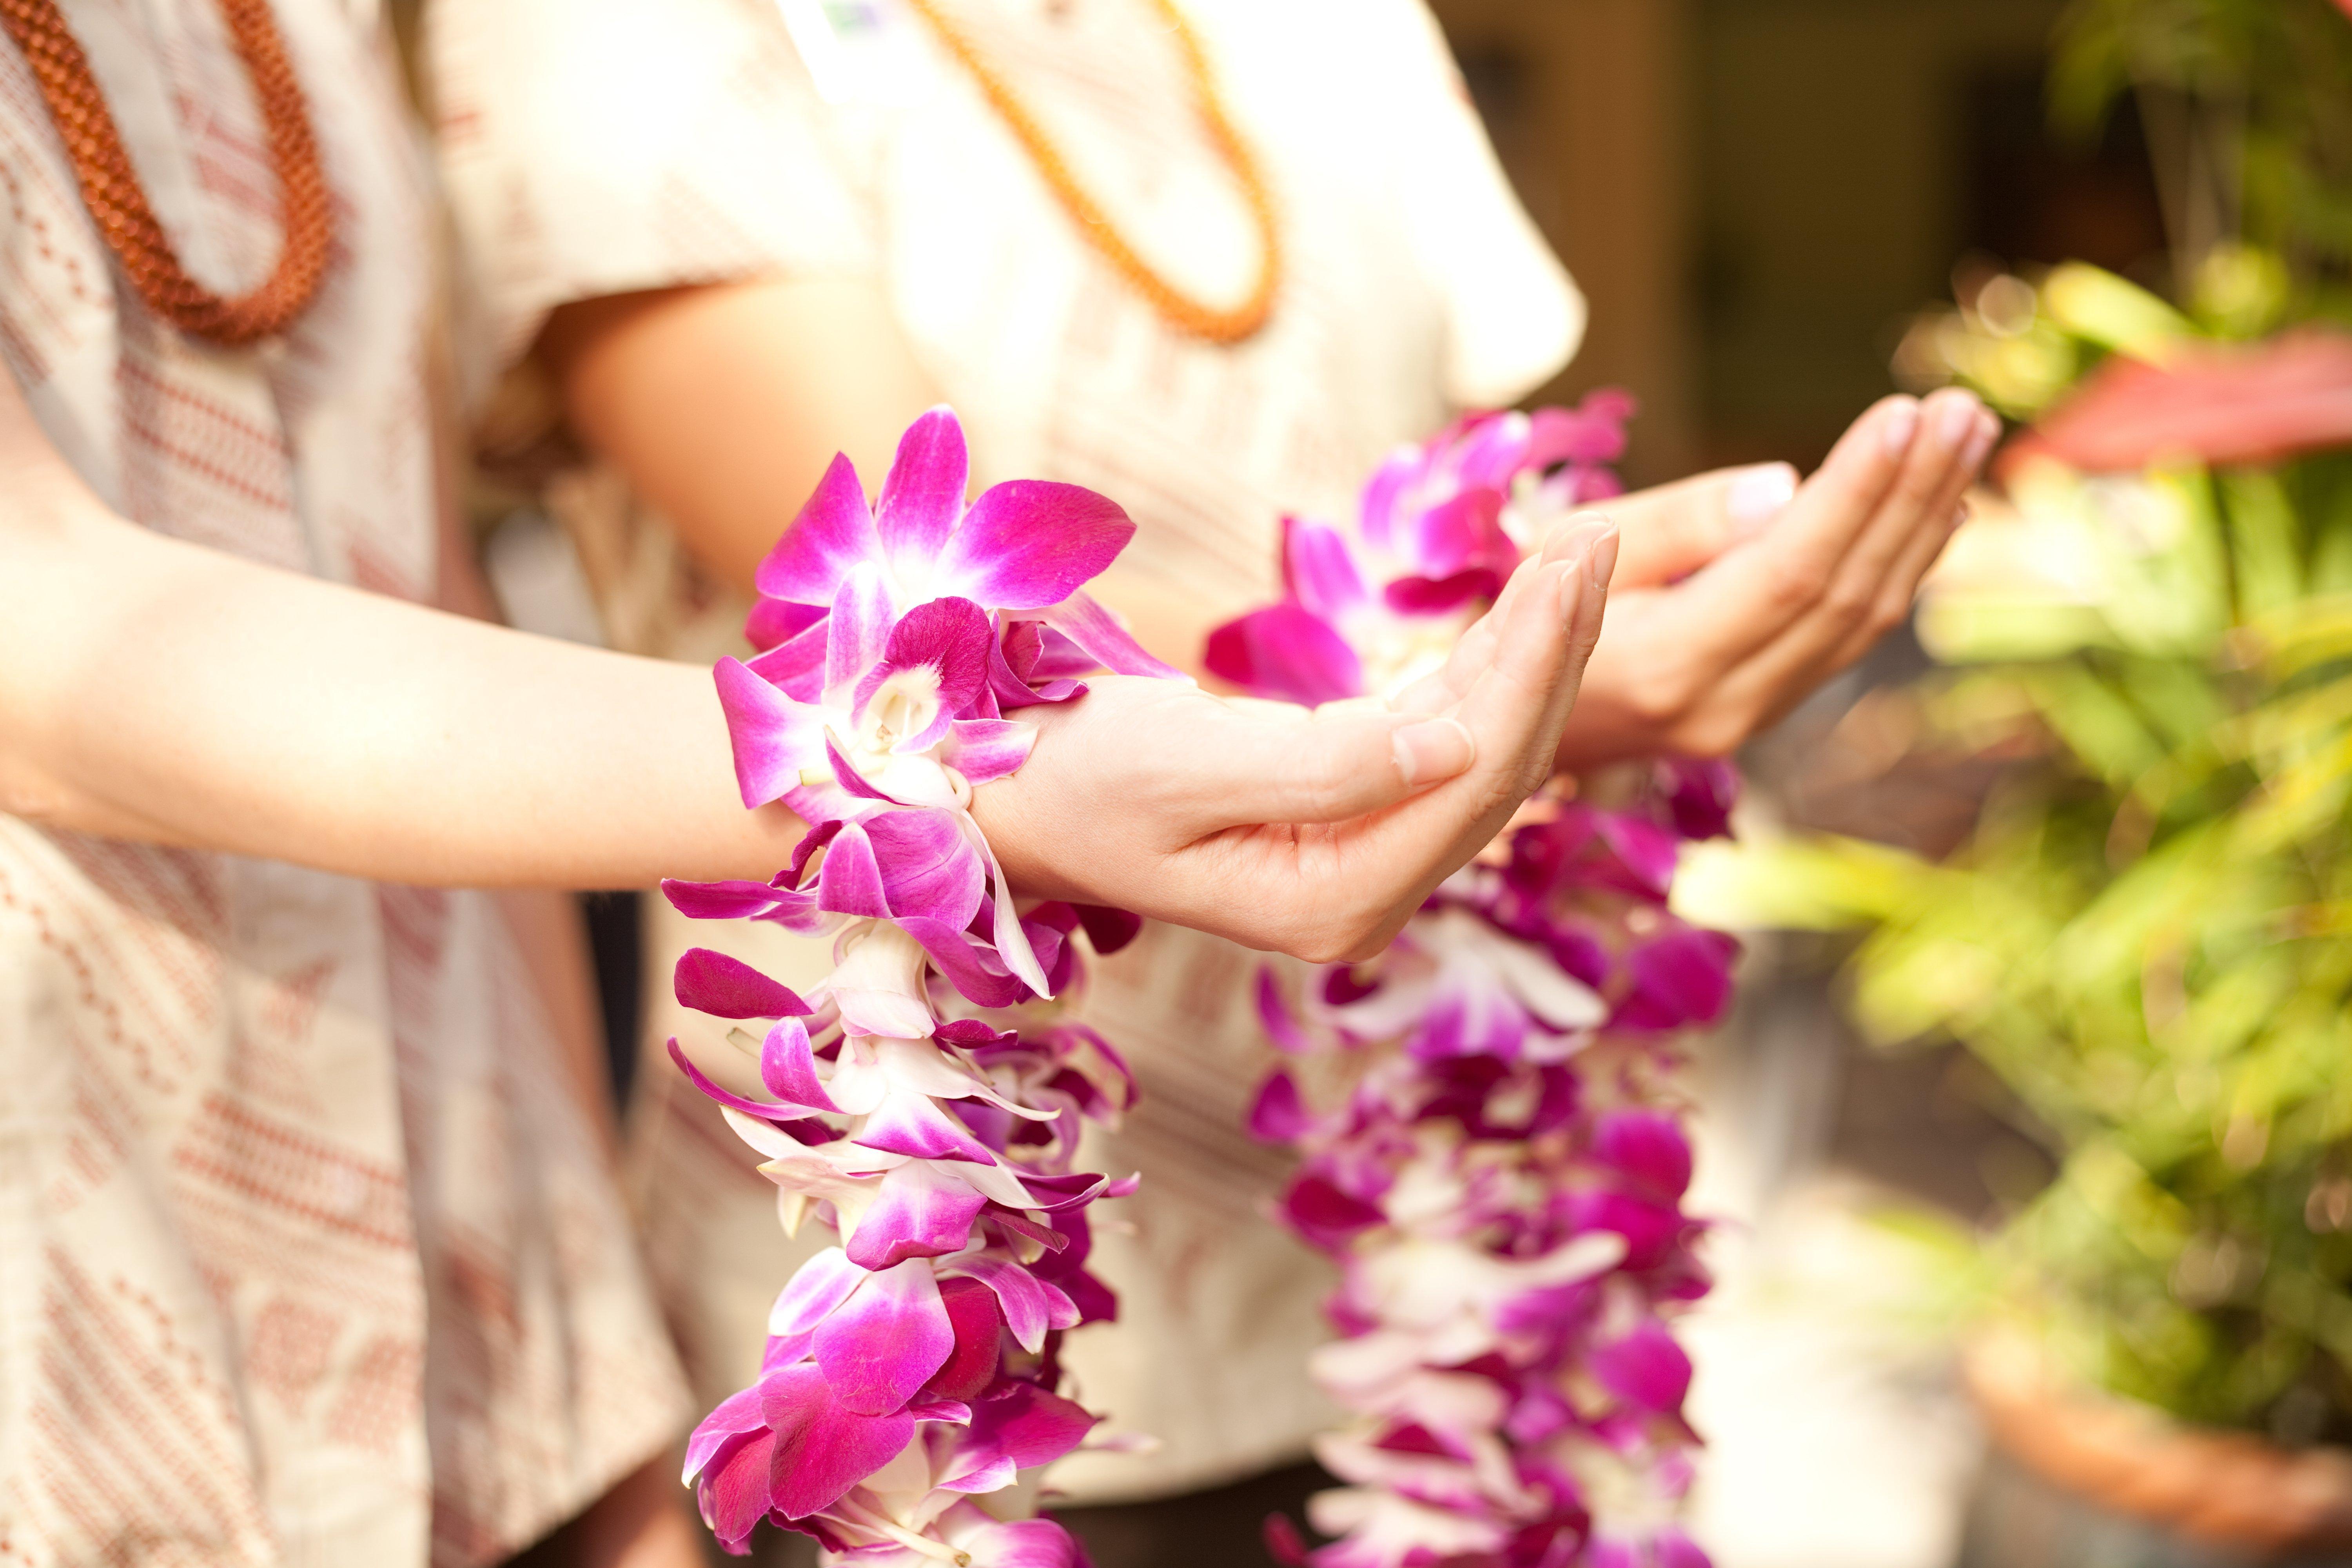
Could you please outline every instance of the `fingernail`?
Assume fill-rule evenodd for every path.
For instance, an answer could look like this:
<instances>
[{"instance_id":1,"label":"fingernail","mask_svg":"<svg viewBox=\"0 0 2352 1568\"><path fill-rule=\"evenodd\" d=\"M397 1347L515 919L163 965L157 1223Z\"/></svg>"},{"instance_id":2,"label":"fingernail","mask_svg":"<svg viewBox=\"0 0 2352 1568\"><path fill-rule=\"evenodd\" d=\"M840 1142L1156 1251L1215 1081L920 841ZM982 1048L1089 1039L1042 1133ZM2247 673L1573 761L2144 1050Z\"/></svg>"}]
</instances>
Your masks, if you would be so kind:
<instances>
[{"instance_id":1,"label":"fingernail","mask_svg":"<svg viewBox=\"0 0 2352 1568\"><path fill-rule=\"evenodd\" d=\"M1788 463L1770 463L1745 469L1734 478L1727 493L1726 505L1736 536L1745 538L1759 531L1793 500L1799 483L1796 469Z\"/></svg>"},{"instance_id":2,"label":"fingernail","mask_svg":"<svg viewBox=\"0 0 2352 1568\"><path fill-rule=\"evenodd\" d=\"M1475 759L1475 742L1467 728L1452 718L1437 718L1406 725L1394 731L1392 739L1395 759L1408 787L1455 776L1467 769Z\"/></svg>"},{"instance_id":3,"label":"fingernail","mask_svg":"<svg viewBox=\"0 0 2352 1568\"><path fill-rule=\"evenodd\" d=\"M1895 400L1883 417L1882 434L1887 456L1899 458L1906 452L1916 430L1919 417L1919 406L1916 399L1906 396Z\"/></svg>"},{"instance_id":4,"label":"fingernail","mask_svg":"<svg viewBox=\"0 0 2352 1568\"><path fill-rule=\"evenodd\" d=\"M1588 579L1595 592L1605 591L1611 580L1618 559L1621 536L1614 524L1609 526L1591 545L1585 558L1585 567Z\"/></svg>"},{"instance_id":5,"label":"fingernail","mask_svg":"<svg viewBox=\"0 0 2352 1568\"><path fill-rule=\"evenodd\" d=\"M1979 405L1972 397L1956 396L1948 400L1940 411L1937 420L1939 443L1948 448L1958 449L1966 444L1976 428Z\"/></svg>"},{"instance_id":6,"label":"fingernail","mask_svg":"<svg viewBox=\"0 0 2352 1568\"><path fill-rule=\"evenodd\" d=\"M1587 512L1574 515L1554 529L1547 539L1541 560L1548 563L1572 559L1586 550L1593 537L1609 523L1605 514Z\"/></svg>"},{"instance_id":7,"label":"fingernail","mask_svg":"<svg viewBox=\"0 0 2352 1568\"><path fill-rule=\"evenodd\" d=\"M1963 456L1963 466L1970 472L1979 469L1988 458L2000 432L2000 420L1987 412L1979 420Z\"/></svg>"},{"instance_id":8,"label":"fingernail","mask_svg":"<svg viewBox=\"0 0 2352 1568\"><path fill-rule=\"evenodd\" d=\"M1971 507L1964 501L1957 506L1948 524L1949 531L1956 531L1968 521L1972 514Z\"/></svg>"}]
</instances>

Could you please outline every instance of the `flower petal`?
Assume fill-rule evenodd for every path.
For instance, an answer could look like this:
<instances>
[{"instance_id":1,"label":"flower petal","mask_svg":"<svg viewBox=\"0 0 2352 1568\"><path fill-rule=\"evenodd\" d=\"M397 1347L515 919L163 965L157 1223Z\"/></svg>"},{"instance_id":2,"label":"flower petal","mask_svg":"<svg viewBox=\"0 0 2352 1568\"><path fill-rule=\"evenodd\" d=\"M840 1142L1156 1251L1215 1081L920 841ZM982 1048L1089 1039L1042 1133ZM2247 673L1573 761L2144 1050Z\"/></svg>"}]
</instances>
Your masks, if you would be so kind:
<instances>
[{"instance_id":1,"label":"flower petal","mask_svg":"<svg viewBox=\"0 0 2352 1568\"><path fill-rule=\"evenodd\" d=\"M1064 602L1043 608L1039 618L1058 632L1100 667L1116 674L1168 679L1189 679L1181 671L1163 662L1143 647L1113 614L1083 592L1073 592Z\"/></svg>"},{"instance_id":2,"label":"flower petal","mask_svg":"<svg viewBox=\"0 0 2352 1568\"><path fill-rule=\"evenodd\" d=\"M929 1261L917 1258L872 1273L817 1326L813 1347L816 1362L836 1401L845 1409L864 1415L879 1415L900 1409L944 1363L955 1342L953 1334Z\"/></svg>"},{"instance_id":3,"label":"flower petal","mask_svg":"<svg viewBox=\"0 0 2352 1568\"><path fill-rule=\"evenodd\" d=\"M896 1091L886 1097L852 1140L860 1146L919 1159L960 1161L986 1166L995 1164L995 1154L926 1095Z\"/></svg>"},{"instance_id":4,"label":"flower petal","mask_svg":"<svg viewBox=\"0 0 2352 1568\"><path fill-rule=\"evenodd\" d=\"M969 479L969 458L964 433L952 409L943 405L925 412L903 434L881 492L876 519L880 542L900 583L911 585L922 582L941 552L962 511Z\"/></svg>"},{"instance_id":5,"label":"flower petal","mask_svg":"<svg viewBox=\"0 0 2352 1568\"><path fill-rule=\"evenodd\" d=\"M823 1111L839 1111L815 1073L814 1059L810 1035L796 1016L779 1020L763 1040L760 1067L762 1084L782 1101Z\"/></svg>"},{"instance_id":6,"label":"flower petal","mask_svg":"<svg viewBox=\"0 0 2352 1568\"><path fill-rule=\"evenodd\" d=\"M955 1350L923 1391L925 1398L968 1401L977 1398L994 1379L1001 1363L1001 1339L1005 1319L995 1293L979 1279L955 1276L940 1281L942 1299L955 1334Z\"/></svg>"},{"instance_id":7,"label":"flower petal","mask_svg":"<svg viewBox=\"0 0 2352 1568\"><path fill-rule=\"evenodd\" d=\"M667 1042L670 1058L699 1091L721 1106L772 1124L800 1120L806 1116L804 1108L795 1105L767 1104L733 1093L717 1083L698 1068L673 1037Z\"/></svg>"},{"instance_id":8,"label":"flower petal","mask_svg":"<svg viewBox=\"0 0 2352 1568\"><path fill-rule=\"evenodd\" d=\"M959 1258L952 1266L953 1273L979 1280L995 1292L1006 1324L1023 1348L1034 1354L1042 1350L1045 1335L1054 1324L1055 1306L1046 1285L1024 1267L1010 1260L982 1253Z\"/></svg>"},{"instance_id":9,"label":"flower petal","mask_svg":"<svg viewBox=\"0 0 2352 1568\"><path fill-rule=\"evenodd\" d=\"M1314 1120L1306 1108L1295 1080L1286 1069L1276 1069L1265 1080L1248 1112L1245 1126L1251 1136L1264 1142L1286 1145L1313 1127Z\"/></svg>"},{"instance_id":10,"label":"flower petal","mask_svg":"<svg viewBox=\"0 0 2352 1568\"><path fill-rule=\"evenodd\" d=\"M1362 695L1363 675L1360 658L1335 628L1297 604L1285 603L1256 610L1216 628L1207 640L1205 666L1213 673L1255 695L1311 705Z\"/></svg>"},{"instance_id":11,"label":"flower petal","mask_svg":"<svg viewBox=\"0 0 2352 1568\"><path fill-rule=\"evenodd\" d=\"M884 654L894 629L892 603L880 567L869 563L857 565L844 578L833 600L831 612L825 624L826 638L824 671L824 702L837 709L846 708L862 678Z\"/></svg>"},{"instance_id":12,"label":"flower petal","mask_svg":"<svg viewBox=\"0 0 2352 1568\"><path fill-rule=\"evenodd\" d=\"M674 994L680 1005L716 1016L742 1019L804 1016L815 1011L794 993L742 961L712 950L691 948L680 956L674 970Z\"/></svg>"},{"instance_id":13,"label":"flower petal","mask_svg":"<svg viewBox=\"0 0 2352 1568\"><path fill-rule=\"evenodd\" d=\"M820 612L819 621L789 639L755 656L746 666L755 673L797 700L814 703L823 700L825 663L830 630Z\"/></svg>"},{"instance_id":14,"label":"flower petal","mask_svg":"<svg viewBox=\"0 0 2352 1568\"><path fill-rule=\"evenodd\" d=\"M1026 762L1037 736L1037 725L1017 721L978 719L955 721L939 754L940 762L956 769L971 785L977 786L1013 773Z\"/></svg>"},{"instance_id":15,"label":"flower petal","mask_svg":"<svg viewBox=\"0 0 2352 1568\"><path fill-rule=\"evenodd\" d=\"M690 1485L729 1437L763 1429L759 1389L755 1385L723 1399L692 1431L685 1456L684 1482Z\"/></svg>"},{"instance_id":16,"label":"flower petal","mask_svg":"<svg viewBox=\"0 0 2352 1568\"><path fill-rule=\"evenodd\" d=\"M714 679L726 718L740 795L747 809L768 804L801 784L802 769L825 765L825 735L822 710L790 698L732 658L720 658L714 669Z\"/></svg>"},{"instance_id":17,"label":"flower petal","mask_svg":"<svg viewBox=\"0 0 2352 1568\"><path fill-rule=\"evenodd\" d=\"M1034 609L1058 605L1108 566L1133 535L1134 524L1123 510L1105 497L1076 486L1035 480L1013 480L992 487L972 504L941 553L932 583L938 593L961 595L993 609Z\"/></svg>"},{"instance_id":18,"label":"flower petal","mask_svg":"<svg viewBox=\"0 0 2352 1568\"><path fill-rule=\"evenodd\" d=\"M817 1253L803 1262L777 1297L767 1320L767 1334L780 1338L811 1332L818 1328L871 1277L870 1271L851 1261L841 1248L830 1247Z\"/></svg>"},{"instance_id":19,"label":"flower petal","mask_svg":"<svg viewBox=\"0 0 2352 1568\"><path fill-rule=\"evenodd\" d=\"M995 634L987 613L969 599L950 597L932 600L910 610L891 628L885 650L856 681L851 710L854 722L865 725L870 702L897 677L929 670L929 693L937 705L929 722L902 733L896 743L902 750L925 750L943 738L953 717L967 710L986 685Z\"/></svg>"},{"instance_id":20,"label":"flower petal","mask_svg":"<svg viewBox=\"0 0 2352 1568\"><path fill-rule=\"evenodd\" d=\"M830 1506L856 1485L893 1459L916 1435L915 1421L903 1412L867 1416L849 1409L828 1385L827 1376L817 1366L803 1363L769 1373L762 1380L765 1414L776 1437L768 1480L773 1510L788 1518L804 1518Z\"/></svg>"},{"instance_id":21,"label":"flower petal","mask_svg":"<svg viewBox=\"0 0 2352 1568\"><path fill-rule=\"evenodd\" d=\"M986 868L964 826L970 819L963 813L935 809L909 809L881 813L863 823L863 833L878 862L884 900L892 917L917 916L960 927L969 923L979 910L985 886Z\"/></svg>"},{"instance_id":22,"label":"flower petal","mask_svg":"<svg viewBox=\"0 0 2352 1568\"><path fill-rule=\"evenodd\" d=\"M820 606L830 605L844 576L860 563L880 559L880 541L855 468L845 455L836 455L814 493L772 551L758 566L754 580L759 592L766 597Z\"/></svg>"},{"instance_id":23,"label":"flower petal","mask_svg":"<svg viewBox=\"0 0 2352 1568\"><path fill-rule=\"evenodd\" d=\"M1370 595L1344 536L1329 524L1286 515L1283 519L1281 554L1285 594L1318 618L1334 623L1370 604Z\"/></svg>"},{"instance_id":24,"label":"flower petal","mask_svg":"<svg viewBox=\"0 0 2352 1568\"><path fill-rule=\"evenodd\" d=\"M735 1554L747 1554L751 1535L770 1510L774 1435L764 1429L730 1442L716 1456L697 1488L701 1515L724 1550Z\"/></svg>"},{"instance_id":25,"label":"flower petal","mask_svg":"<svg viewBox=\"0 0 2352 1568\"><path fill-rule=\"evenodd\" d=\"M929 1161L912 1160L885 1175L872 1205L860 1215L845 1244L848 1256L860 1268L884 1270L910 1259L958 1253L969 1244L971 1226L988 1202L982 1195ZM962 1398L969 1395L949 1393L941 1397Z\"/></svg>"}]
</instances>

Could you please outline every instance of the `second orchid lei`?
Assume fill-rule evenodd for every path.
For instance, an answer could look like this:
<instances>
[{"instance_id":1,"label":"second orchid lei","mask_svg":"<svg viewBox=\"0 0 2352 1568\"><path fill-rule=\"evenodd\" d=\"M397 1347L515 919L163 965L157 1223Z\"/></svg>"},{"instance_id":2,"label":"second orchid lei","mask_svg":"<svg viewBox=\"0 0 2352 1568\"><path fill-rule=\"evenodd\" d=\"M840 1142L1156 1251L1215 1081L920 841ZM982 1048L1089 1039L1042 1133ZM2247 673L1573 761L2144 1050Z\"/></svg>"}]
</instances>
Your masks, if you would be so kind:
<instances>
[{"instance_id":1,"label":"second orchid lei","mask_svg":"<svg viewBox=\"0 0 2352 1568\"><path fill-rule=\"evenodd\" d=\"M1692 1367L1668 1323L1709 1284L1693 1249L1704 1228L1681 1208L1692 1171L1674 1035L1719 1017L1729 995L1733 940L1682 923L1665 907L1680 841L1725 833L1738 776L1724 763L1672 761L1535 799L1489 850L1443 885L1387 952L1369 963L1323 969L1295 1008L1267 973L1259 994L1269 1038L1292 1062L1269 1077L1250 1115L1252 1132L1302 1155L1279 1209L1290 1229L1339 1263L1342 1281L1327 1308L1340 1338L1316 1352L1312 1373L1353 1419L1317 1443L1318 1458L1349 1486L1315 1498L1309 1516L1335 1542L1309 1551L1286 1518L1269 1521L1269 1545L1282 1561L1320 1568L1704 1568L1707 1559L1675 1523L1696 1439L1681 1415ZM1578 408L1474 416L1391 458L1367 485L1354 537L1320 522L1285 521L1282 601L1218 629L1208 646L1210 669L1255 694L1312 703L1400 691L1436 668L1551 518L1614 493L1630 400L1602 392Z\"/></svg>"},{"instance_id":2,"label":"second orchid lei","mask_svg":"<svg viewBox=\"0 0 2352 1568\"><path fill-rule=\"evenodd\" d=\"M1122 550L1134 526L1116 504L1077 487L1033 481L1001 483L965 506L968 458L961 426L943 407L909 428L875 504L840 458L758 574L751 660L722 659L715 672L746 807L782 801L811 829L772 882L666 883L669 900L692 919L764 921L833 940L836 967L805 999L736 959L701 948L683 955L674 983L682 1004L720 1020L768 1020L763 1037L726 1031L748 1058L738 1093L673 1040L671 1055L763 1161L788 1234L814 1215L841 1239L801 1267L773 1305L760 1379L721 1403L691 1434L685 1475L722 1547L741 1553L761 1521L815 1538L833 1561L882 1568L1076 1568L1084 1555L1057 1523L979 1504L1086 1442L1097 1419L1060 1391L1059 1336L1114 1314L1112 1295L1087 1269L1089 1204L1134 1186L1073 1168L1082 1122L1110 1122L1132 1100L1132 1079L1115 1047L1055 1005L1079 980L1083 948L1109 952L1136 934L1133 915L1055 902L1020 912L971 809L973 789L1021 767L1035 733L1020 710L1078 698L1088 671L1173 677L1080 590Z\"/></svg>"}]
</instances>

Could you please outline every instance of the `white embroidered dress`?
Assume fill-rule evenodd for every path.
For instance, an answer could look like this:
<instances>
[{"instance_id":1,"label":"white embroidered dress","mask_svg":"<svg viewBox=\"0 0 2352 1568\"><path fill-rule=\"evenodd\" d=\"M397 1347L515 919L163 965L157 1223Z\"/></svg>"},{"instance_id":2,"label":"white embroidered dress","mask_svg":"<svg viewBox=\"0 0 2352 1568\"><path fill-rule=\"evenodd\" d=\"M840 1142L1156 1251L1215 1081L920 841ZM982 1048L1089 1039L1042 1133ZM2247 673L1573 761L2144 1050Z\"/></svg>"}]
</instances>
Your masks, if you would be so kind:
<instances>
[{"instance_id":1,"label":"white embroidered dress","mask_svg":"<svg viewBox=\"0 0 2352 1568\"><path fill-rule=\"evenodd\" d=\"M470 1565L499 1559L567 1517L676 1436L688 1412L673 1358L625 1237L625 1220L556 1037L495 902L485 895L384 887L247 858L168 850L47 831L0 815L0 1565ZM436 481L425 380L431 224L411 125L372 5L280 0L276 10L320 142L337 223L332 265L318 300L279 343L233 353L184 338L144 310L94 229L41 98L19 51L0 41L0 353L57 447L110 504L146 527L269 564L416 599L436 582ZM194 275L229 290L252 286L279 247L274 179L247 79L210 0L114 0L67 6L159 218Z\"/></svg>"}]
</instances>

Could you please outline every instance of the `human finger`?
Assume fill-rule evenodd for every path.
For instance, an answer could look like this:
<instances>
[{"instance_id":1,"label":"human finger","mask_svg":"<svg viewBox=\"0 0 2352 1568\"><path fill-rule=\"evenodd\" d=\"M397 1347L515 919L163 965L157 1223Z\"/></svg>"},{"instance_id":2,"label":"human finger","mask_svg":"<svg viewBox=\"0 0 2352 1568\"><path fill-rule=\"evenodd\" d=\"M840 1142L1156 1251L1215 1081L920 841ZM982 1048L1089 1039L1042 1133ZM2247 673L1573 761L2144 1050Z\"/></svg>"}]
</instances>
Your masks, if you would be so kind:
<instances>
[{"instance_id":1,"label":"human finger","mask_svg":"<svg viewBox=\"0 0 2352 1568\"><path fill-rule=\"evenodd\" d=\"M1545 563L1498 636L1496 657L1465 696L1458 712L1481 742L1478 763L1463 775L1371 823L1364 846L1371 860L1403 874L1402 885L1379 889L1370 922L1346 956L1366 957L1382 949L1433 888L1484 847L1529 795L1549 777L1560 734L1602 625L1608 584L1619 552L1615 529L1605 526L1577 540L1566 560Z\"/></svg>"},{"instance_id":2,"label":"human finger","mask_svg":"<svg viewBox=\"0 0 2352 1568\"><path fill-rule=\"evenodd\" d=\"M1795 468L1781 461L1709 472L1614 500L1608 508L1620 527L1623 545L1612 584L1619 589L1669 583L1706 564L1742 540L1754 536L1794 499L1800 481Z\"/></svg>"},{"instance_id":3,"label":"human finger","mask_svg":"<svg viewBox=\"0 0 2352 1568\"><path fill-rule=\"evenodd\" d=\"M1257 720L1204 727L1168 749L1184 759L1185 796L1192 805L1187 836L1201 837L1241 826L1339 822L1377 812L1470 769L1477 755L1477 741L1461 721L1449 716L1386 712L1350 704L1310 712L1300 710L1280 721Z\"/></svg>"},{"instance_id":4,"label":"human finger","mask_svg":"<svg viewBox=\"0 0 2352 1568\"><path fill-rule=\"evenodd\" d=\"M1558 741L1602 624L1608 587L1618 553L1618 532L1604 518L1581 524L1556 561L1544 561L1498 635L1494 659L1470 686L1454 713L1478 739L1477 765L1391 819L1397 832L1425 832L1420 819L1449 814L1455 821L1455 837L1471 841L1442 847L1441 858L1474 852L1510 812L1549 775ZM1490 813L1500 813L1490 824L1481 822Z\"/></svg>"},{"instance_id":5,"label":"human finger","mask_svg":"<svg viewBox=\"0 0 2352 1568\"><path fill-rule=\"evenodd\" d=\"M1729 709L1748 710L1748 724L1759 727L1802 698L1815 686L1873 646L1899 618L1908 595L1899 582L1898 561L1940 548L1966 481L1963 459L1979 437L1981 406L1970 393L1948 388L1932 395L1920 406L1919 431L1899 475L1869 523L1803 615L1723 680L1717 700Z\"/></svg>"},{"instance_id":6,"label":"human finger","mask_svg":"<svg viewBox=\"0 0 2352 1568\"><path fill-rule=\"evenodd\" d=\"M1907 616L1921 583L1968 515L1966 493L1979 478L2000 431L2000 420L1990 410L1978 409L1975 425L1943 491L1929 506L1928 525L1917 531L1897 557L1888 574L1876 611L1869 625L1858 629L1832 658L1838 668L1862 657L1879 637Z\"/></svg>"},{"instance_id":7,"label":"human finger","mask_svg":"<svg viewBox=\"0 0 2352 1568\"><path fill-rule=\"evenodd\" d=\"M1524 561L1514 570L1494 605L1463 633L1442 667L1391 699L1390 707L1400 712L1438 713L1455 705L1493 659L1499 628L1509 622L1517 600L1529 590L1546 564L1558 562L1605 522L1599 513L1579 513L1548 528L1538 553Z\"/></svg>"},{"instance_id":8,"label":"human finger","mask_svg":"<svg viewBox=\"0 0 2352 1568\"><path fill-rule=\"evenodd\" d=\"M1679 584L1661 610L1673 635L1659 645L1669 650L1672 664L1653 673L1654 683L1688 686L1687 692L1653 694L1669 710L1700 699L1715 680L1767 647L1815 606L1906 466L1919 426L1919 405L1908 396L1885 399L1855 421L1819 468L1765 531L1733 548Z\"/></svg>"}]
</instances>

